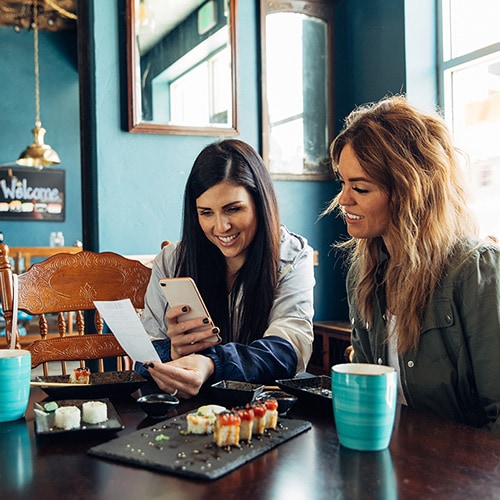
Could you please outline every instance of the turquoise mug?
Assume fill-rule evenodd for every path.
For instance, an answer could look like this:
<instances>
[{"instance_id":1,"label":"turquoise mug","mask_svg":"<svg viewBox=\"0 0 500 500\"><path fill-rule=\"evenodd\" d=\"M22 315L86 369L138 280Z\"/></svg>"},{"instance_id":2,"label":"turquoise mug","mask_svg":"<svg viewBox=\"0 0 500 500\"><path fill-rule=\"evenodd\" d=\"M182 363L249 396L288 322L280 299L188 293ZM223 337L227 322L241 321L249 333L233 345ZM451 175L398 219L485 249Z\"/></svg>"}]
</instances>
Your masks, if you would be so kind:
<instances>
[{"instance_id":1,"label":"turquoise mug","mask_svg":"<svg viewBox=\"0 0 500 500\"><path fill-rule=\"evenodd\" d=\"M31 363L31 354L28 350L10 349L0 349L0 422L7 422L16 420L24 417L28 403L30 391Z\"/></svg>"},{"instance_id":2,"label":"turquoise mug","mask_svg":"<svg viewBox=\"0 0 500 500\"><path fill-rule=\"evenodd\" d=\"M363 451L376 451L386 449L389 445L395 420L397 392L397 373L394 368L388 366L362 363L347 363L333 366L331 370L332 398L334 417L338 437L341 445L351 449Z\"/></svg>"}]
</instances>

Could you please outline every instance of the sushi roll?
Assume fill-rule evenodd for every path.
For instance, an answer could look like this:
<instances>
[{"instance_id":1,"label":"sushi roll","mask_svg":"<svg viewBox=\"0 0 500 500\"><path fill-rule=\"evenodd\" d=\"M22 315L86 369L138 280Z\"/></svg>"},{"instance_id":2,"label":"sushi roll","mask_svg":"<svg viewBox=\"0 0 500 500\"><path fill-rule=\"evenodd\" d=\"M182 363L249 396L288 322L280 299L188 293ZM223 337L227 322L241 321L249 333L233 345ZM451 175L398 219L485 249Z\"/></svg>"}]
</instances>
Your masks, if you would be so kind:
<instances>
[{"instance_id":1,"label":"sushi roll","mask_svg":"<svg viewBox=\"0 0 500 500\"><path fill-rule=\"evenodd\" d=\"M56 427L68 430L80 427L81 413L79 408L75 406L64 406L56 409L55 412L54 422Z\"/></svg>"},{"instance_id":2,"label":"sushi roll","mask_svg":"<svg viewBox=\"0 0 500 500\"><path fill-rule=\"evenodd\" d=\"M214 442L218 447L239 446L240 436L240 429L241 419L237 412L227 410L217 414L214 425Z\"/></svg>"},{"instance_id":3,"label":"sushi roll","mask_svg":"<svg viewBox=\"0 0 500 500\"><path fill-rule=\"evenodd\" d=\"M216 415L223 411L227 410L225 407L217 405L205 405L198 408L196 412L188 414L186 418L187 422L187 432L193 434L212 434Z\"/></svg>"},{"instance_id":4,"label":"sushi roll","mask_svg":"<svg viewBox=\"0 0 500 500\"><path fill-rule=\"evenodd\" d=\"M251 441L253 427L253 423L255 418L253 408L249 405L232 409L237 412L241 420L240 429L240 440L245 441Z\"/></svg>"},{"instance_id":5,"label":"sushi roll","mask_svg":"<svg viewBox=\"0 0 500 500\"><path fill-rule=\"evenodd\" d=\"M90 369L88 368L83 368L79 367L81 368L75 368L71 374L70 377L70 383L77 384L89 384L90 382Z\"/></svg>"},{"instance_id":6,"label":"sushi roll","mask_svg":"<svg viewBox=\"0 0 500 500\"><path fill-rule=\"evenodd\" d=\"M252 433L254 435L261 435L264 433L266 422L266 414L267 410L265 405L261 402L257 402L251 405L254 412L254 419Z\"/></svg>"},{"instance_id":7,"label":"sushi roll","mask_svg":"<svg viewBox=\"0 0 500 500\"><path fill-rule=\"evenodd\" d=\"M107 406L105 402L99 401L88 401L82 404L82 420L87 423L92 424L96 424L104 422L108 419L107 412Z\"/></svg>"},{"instance_id":8,"label":"sushi roll","mask_svg":"<svg viewBox=\"0 0 500 500\"><path fill-rule=\"evenodd\" d=\"M262 401L266 408L265 423L265 429L271 429L275 430L277 426L278 414L278 401L274 398L267 398L262 400Z\"/></svg>"}]
</instances>

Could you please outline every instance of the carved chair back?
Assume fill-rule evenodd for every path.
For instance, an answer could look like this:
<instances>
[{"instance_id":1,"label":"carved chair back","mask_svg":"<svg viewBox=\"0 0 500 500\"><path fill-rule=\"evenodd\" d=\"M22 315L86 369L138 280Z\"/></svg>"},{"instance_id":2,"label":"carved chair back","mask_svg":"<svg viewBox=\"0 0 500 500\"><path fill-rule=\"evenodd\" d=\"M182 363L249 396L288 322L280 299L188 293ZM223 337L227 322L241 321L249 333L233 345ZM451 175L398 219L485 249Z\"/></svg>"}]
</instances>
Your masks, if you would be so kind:
<instances>
[{"instance_id":1,"label":"carved chair back","mask_svg":"<svg viewBox=\"0 0 500 500\"><path fill-rule=\"evenodd\" d=\"M38 332L33 343L22 347L31 351L33 368L43 363L44 374L48 375L49 367L48 362L61 361L63 375L67 370L66 361L79 361L83 367L86 360L98 359L98 371L104 371L104 358L117 358L117 370L123 369L125 353L112 333L104 332L104 322L94 305L93 300L117 300L129 298L138 312L144 308L144 297L152 270L138 261L129 259L112 252L98 253L86 251L74 254L59 253L37 264L18 276L18 309L38 317ZM13 300L13 277L7 244L0 244L0 290L6 326L6 340L9 345L12 332ZM25 342L24 338L18 337L16 346L21 348L21 341ZM67 316L74 318L68 326ZM72 334L74 320L76 333Z\"/></svg>"},{"instance_id":2,"label":"carved chair back","mask_svg":"<svg viewBox=\"0 0 500 500\"><path fill-rule=\"evenodd\" d=\"M82 247L74 246L56 247L47 246L45 247L39 246L37 247L9 247L9 254L14 263L14 272L18 274L28 269L31 265L31 259L45 259L57 253L77 253L83 251Z\"/></svg>"}]
</instances>

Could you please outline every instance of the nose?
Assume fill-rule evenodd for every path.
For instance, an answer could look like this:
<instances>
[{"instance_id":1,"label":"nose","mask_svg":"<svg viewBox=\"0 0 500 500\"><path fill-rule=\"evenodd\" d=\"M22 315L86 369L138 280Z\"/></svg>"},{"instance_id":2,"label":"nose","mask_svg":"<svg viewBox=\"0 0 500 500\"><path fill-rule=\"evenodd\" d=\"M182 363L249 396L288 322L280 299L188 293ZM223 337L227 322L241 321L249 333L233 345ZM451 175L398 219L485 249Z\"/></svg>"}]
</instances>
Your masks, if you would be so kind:
<instances>
[{"instance_id":1,"label":"nose","mask_svg":"<svg viewBox=\"0 0 500 500\"><path fill-rule=\"evenodd\" d=\"M347 206L353 203L353 199L348 189L346 189L345 184L342 188L338 201L341 206Z\"/></svg>"},{"instance_id":2,"label":"nose","mask_svg":"<svg viewBox=\"0 0 500 500\"><path fill-rule=\"evenodd\" d=\"M230 229L231 226L229 222L228 217L224 214L219 214L221 215L216 215L215 224L215 232L218 234L222 234L226 232Z\"/></svg>"}]
</instances>

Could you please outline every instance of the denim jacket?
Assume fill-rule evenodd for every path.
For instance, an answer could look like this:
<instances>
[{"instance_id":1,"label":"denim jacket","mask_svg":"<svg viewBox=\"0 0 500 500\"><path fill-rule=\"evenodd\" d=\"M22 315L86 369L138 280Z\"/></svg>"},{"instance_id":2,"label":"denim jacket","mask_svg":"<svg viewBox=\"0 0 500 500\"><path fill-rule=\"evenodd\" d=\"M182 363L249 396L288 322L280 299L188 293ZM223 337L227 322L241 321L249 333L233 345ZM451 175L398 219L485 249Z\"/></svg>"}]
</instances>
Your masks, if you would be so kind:
<instances>
[{"instance_id":1,"label":"denim jacket","mask_svg":"<svg viewBox=\"0 0 500 500\"><path fill-rule=\"evenodd\" d=\"M304 238L292 233L282 225L281 232L280 257L278 267L278 279L274 302L269 317L268 327L261 338L248 345L233 342L212 347L200 353L212 358L215 366L213 381L225 379L264 383L268 383L280 378L293 377L296 373L305 369L312 353L313 331L313 288L315 284L313 264L313 251ZM163 248L154 261L151 279L145 296L145 309L140 320L163 361L170 360L170 342L166 333L165 313L168 308L168 304L159 286L159 278L174 277L177 243L172 243Z\"/></svg>"},{"instance_id":2,"label":"denim jacket","mask_svg":"<svg viewBox=\"0 0 500 500\"><path fill-rule=\"evenodd\" d=\"M422 323L418 350L399 356L400 374L403 391L409 406L429 410L444 417L478 427L487 426L496 434L500 435L500 250L497 246L468 242L455 252L425 311ZM354 352L354 361L384 364L388 363L387 346L385 339L385 311L383 296L377 297L373 325L363 325L355 306L355 285L350 272L347 281L351 322L353 326L352 341Z\"/></svg>"}]
</instances>

